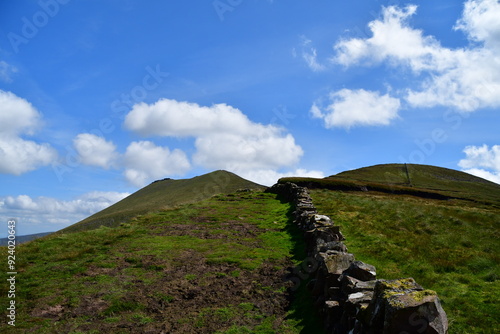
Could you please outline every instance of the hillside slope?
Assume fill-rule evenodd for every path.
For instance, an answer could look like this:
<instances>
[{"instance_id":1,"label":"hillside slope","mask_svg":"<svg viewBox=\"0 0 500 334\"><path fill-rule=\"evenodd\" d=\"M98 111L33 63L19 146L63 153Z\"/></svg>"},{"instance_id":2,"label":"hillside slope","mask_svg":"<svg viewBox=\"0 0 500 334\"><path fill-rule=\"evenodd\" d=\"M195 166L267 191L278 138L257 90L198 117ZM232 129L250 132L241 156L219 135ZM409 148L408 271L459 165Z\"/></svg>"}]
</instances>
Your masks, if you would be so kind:
<instances>
[{"instance_id":1,"label":"hillside slope","mask_svg":"<svg viewBox=\"0 0 500 334\"><path fill-rule=\"evenodd\" d=\"M209 333L321 333L313 314L303 315L313 309L304 284L292 304L282 277L305 258L303 235L292 229L288 220L294 208L270 195L258 191L234 192L242 188L264 188L228 172L218 171L188 180L164 180L155 182L109 208L67 229L68 233L57 233L18 247L18 273L19 328L38 333L98 331L140 333L150 332ZM376 266L379 278L413 277L422 285L437 292L450 319L450 333L499 333L500 299L499 266L500 186L464 173L431 166L390 164L363 168L322 179L302 178L284 178L279 182L292 181L310 187L313 200L320 213L329 215L347 238L347 245L356 258ZM7 284L0 286L0 294L7 295ZM0 306L7 307L5 297ZM7 327L3 322L0 332Z\"/></svg>"},{"instance_id":2,"label":"hillside slope","mask_svg":"<svg viewBox=\"0 0 500 334\"><path fill-rule=\"evenodd\" d=\"M159 211L179 205L187 203L193 203L208 198L217 194L228 193L232 193L241 189L264 189L265 187L240 177L230 172L220 170L214 172L188 179L175 180L171 179L158 180L132 194L124 199L105 209L81 221L60 231L69 232L81 231L96 228L102 225L110 227L117 226L121 223L129 220L134 217L150 212Z\"/></svg>"},{"instance_id":3,"label":"hillside slope","mask_svg":"<svg viewBox=\"0 0 500 334\"><path fill-rule=\"evenodd\" d=\"M291 283L284 280L290 269L306 257L301 233L288 224L291 205L278 200L275 195L257 191L218 195L202 201L144 215L113 228L104 227L78 232L53 234L18 247L16 263L16 333L207 333L251 333L260 334L277 333L288 334L311 333L321 334L321 322L311 316L312 303L296 295L292 303L289 288ZM8 333L13 329L3 320L0 324L0 333ZM0 295L7 296L9 287L6 281L0 285ZM0 308L7 310L9 298L0 298Z\"/></svg>"},{"instance_id":4,"label":"hillside slope","mask_svg":"<svg viewBox=\"0 0 500 334\"><path fill-rule=\"evenodd\" d=\"M424 286L437 292L450 321L450 333L468 334L473 333L498 333L500 329L500 307L497 301L500 297L500 259L497 251L500 247L500 185L462 172L438 167L421 165L388 164L362 168L337 174L323 179L303 178L282 178L280 182L291 181L310 188L313 201L320 213L330 216L347 238L346 244L359 260L376 265L378 277L391 279L403 277L411 277Z\"/></svg>"},{"instance_id":5,"label":"hillside slope","mask_svg":"<svg viewBox=\"0 0 500 334\"><path fill-rule=\"evenodd\" d=\"M426 165L410 164L383 164L347 171L321 179L307 178L283 178L279 182L291 182L311 188L322 188L334 190L375 191L397 194L410 195L427 198L442 199L462 199L492 205L500 208L500 185L466 173L450 169Z\"/></svg>"}]
</instances>

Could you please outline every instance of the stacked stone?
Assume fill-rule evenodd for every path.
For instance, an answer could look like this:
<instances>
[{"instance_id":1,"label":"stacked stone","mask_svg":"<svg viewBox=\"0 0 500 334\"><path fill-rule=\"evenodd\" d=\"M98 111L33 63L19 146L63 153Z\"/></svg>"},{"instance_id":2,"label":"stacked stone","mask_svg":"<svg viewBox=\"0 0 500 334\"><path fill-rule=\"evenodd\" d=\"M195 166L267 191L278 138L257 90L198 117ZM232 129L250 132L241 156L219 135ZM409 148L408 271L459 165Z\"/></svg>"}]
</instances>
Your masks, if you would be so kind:
<instances>
[{"instance_id":1,"label":"stacked stone","mask_svg":"<svg viewBox=\"0 0 500 334\"><path fill-rule=\"evenodd\" d=\"M435 292L423 289L412 278L392 281L376 280L376 267L356 260L353 254L349 253L343 241L344 237L328 216L318 214L307 189L291 183L278 183L266 191L278 194L285 200L294 203L294 222L304 231L310 257L315 260L313 277L307 285L315 299L315 304L323 318L326 331L333 334L380 333L447 333L448 325L446 315Z\"/></svg>"}]
</instances>

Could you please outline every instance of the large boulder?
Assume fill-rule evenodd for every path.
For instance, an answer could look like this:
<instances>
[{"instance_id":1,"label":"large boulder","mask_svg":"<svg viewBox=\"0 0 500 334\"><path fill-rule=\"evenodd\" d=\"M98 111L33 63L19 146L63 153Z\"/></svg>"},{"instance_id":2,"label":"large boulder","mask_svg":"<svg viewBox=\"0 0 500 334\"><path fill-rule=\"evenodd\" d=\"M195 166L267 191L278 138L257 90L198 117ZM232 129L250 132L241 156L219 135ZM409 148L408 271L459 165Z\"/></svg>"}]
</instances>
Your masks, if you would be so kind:
<instances>
[{"instance_id":1,"label":"large boulder","mask_svg":"<svg viewBox=\"0 0 500 334\"><path fill-rule=\"evenodd\" d=\"M382 334L408 334L412 333L433 334L445 334L448 330L448 323L446 315L441 305L438 297L435 291L429 290L425 290L411 278L390 281L382 280L376 282L374 298L370 306L372 308L371 325L374 328L383 328Z\"/></svg>"}]
</instances>

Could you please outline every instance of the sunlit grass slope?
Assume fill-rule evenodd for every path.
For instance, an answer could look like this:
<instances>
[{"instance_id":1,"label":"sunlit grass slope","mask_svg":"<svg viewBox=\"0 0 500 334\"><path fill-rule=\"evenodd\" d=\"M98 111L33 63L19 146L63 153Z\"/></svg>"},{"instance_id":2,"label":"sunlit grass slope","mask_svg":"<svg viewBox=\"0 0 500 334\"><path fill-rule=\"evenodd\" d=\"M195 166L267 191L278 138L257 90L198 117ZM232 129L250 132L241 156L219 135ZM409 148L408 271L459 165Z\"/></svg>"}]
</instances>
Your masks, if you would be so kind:
<instances>
[{"instance_id":1,"label":"sunlit grass slope","mask_svg":"<svg viewBox=\"0 0 500 334\"><path fill-rule=\"evenodd\" d=\"M486 201L500 205L500 185L467 173L445 168L427 165L409 164L383 164L339 173L331 178L342 178L372 182L379 182L392 185L407 186L434 191L453 197L468 199L476 201Z\"/></svg>"},{"instance_id":2,"label":"sunlit grass slope","mask_svg":"<svg viewBox=\"0 0 500 334\"><path fill-rule=\"evenodd\" d=\"M317 189L310 191L314 202L320 212L329 215L340 226L346 238L346 243L350 252L354 253L358 259L377 266L378 278L391 278L412 277L426 288L437 291L450 322L450 333L500 333L500 302L500 270L499 266L500 232L500 210L495 208L476 207L467 201L449 201L422 199L417 197L383 194L374 195L362 192L343 192Z\"/></svg>"},{"instance_id":3,"label":"sunlit grass slope","mask_svg":"<svg viewBox=\"0 0 500 334\"><path fill-rule=\"evenodd\" d=\"M65 232L71 232L97 228L102 225L110 227L115 226L138 215L174 207L181 204L194 202L205 199L217 194L226 193L232 193L240 189L263 189L265 187L244 179L232 173L220 170L200 176L189 179L174 180L170 179L161 180L154 182L115 204L77 223L62 230Z\"/></svg>"},{"instance_id":4,"label":"sunlit grass slope","mask_svg":"<svg viewBox=\"0 0 500 334\"><path fill-rule=\"evenodd\" d=\"M383 164L344 172L322 179L293 177L281 179L282 183L288 181L312 188L323 188L335 190L369 190L395 194L412 195L426 198L445 199L459 198L500 208L500 185L463 172L434 166L411 164Z\"/></svg>"},{"instance_id":5,"label":"sunlit grass slope","mask_svg":"<svg viewBox=\"0 0 500 334\"><path fill-rule=\"evenodd\" d=\"M306 257L301 232L293 228L288 221L292 209L289 203L282 203L272 194L252 191L213 196L209 199L143 215L113 228L105 227L79 232L54 234L17 247L17 306L16 333L210 333L321 333L320 322L312 318L309 312L313 309L310 301L300 294L291 305L284 278L292 267ZM0 323L0 332L8 334L6 320ZM2 284L0 294L7 296L6 284ZM1 298L0 307L6 309L7 298Z\"/></svg>"},{"instance_id":6,"label":"sunlit grass slope","mask_svg":"<svg viewBox=\"0 0 500 334\"><path fill-rule=\"evenodd\" d=\"M347 247L358 259L377 266L378 278L392 278L412 277L424 287L438 292L450 322L450 333L500 333L500 302L499 263L500 235L500 185L461 172L431 166L392 164L374 166L341 173L324 179L287 178L280 181L293 180L313 188L311 194L315 205L321 213L328 215L339 225L346 238Z\"/></svg>"}]
</instances>

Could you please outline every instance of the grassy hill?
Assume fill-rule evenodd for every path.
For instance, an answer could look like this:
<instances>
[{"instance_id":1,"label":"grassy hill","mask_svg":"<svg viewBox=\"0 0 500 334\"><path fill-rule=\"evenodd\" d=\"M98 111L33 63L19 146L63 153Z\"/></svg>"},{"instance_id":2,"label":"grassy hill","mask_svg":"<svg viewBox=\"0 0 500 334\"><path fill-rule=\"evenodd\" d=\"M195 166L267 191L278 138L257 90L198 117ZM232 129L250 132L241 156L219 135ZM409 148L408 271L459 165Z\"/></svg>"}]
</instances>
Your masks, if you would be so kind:
<instances>
[{"instance_id":1,"label":"grassy hill","mask_svg":"<svg viewBox=\"0 0 500 334\"><path fill-rule=\"evenodd\" d=\"M228 172L219 171L187 180L163 180L155 182L112 206L64 230L16 247L16 302L17 308L16 333L216 333L220 334L251 333L322 333L304 283L298 291L292 293L283 278L306 257L302 233L289 224L293 207L262 191L262 187ZM364 168L321 179L303 178L284 178L280 182L291 181L310 187L313 200L320 213L329 215L341 228L350 251L359 259L376 266L379 278L413 277L426 288L437 291L450 320L450 333L498 333L500 314L499 254L500 186L461 172L429 166L391 164ZM10 329L4 320L0 325L0 332L8 333ZM7 296L7 284L0 284L0 295ZM7 309L8 298L0 298L0 308ZM243 188L255 189L251 191L236 191Z\"/></svg>"},{"instance_id":2,"label":"grassy hill","mask_svg":"<svg viewBox=\"0 0 500 334\"><path fill-rule=\"evenodd\" d=\"M500 185L467 173L445 168L426 165L410 164L384 164L343 172L329 178L329 179L342 178L353 180L384 183L394 186L410 187L427 190L440 193L451 198L459 198L498 204L500 204Z\"/></svg>"},{"instance_id":3,"label":"grassy hill","mask_svg":"<svg viewBox=\"0 0 500 334\"><path fill-rule=\"evenodd\" d=\"M62 230L62 232L70 232L81 231L96 228L103 225L109 227L118 226L120 223L125 222L139 215L154 211L159 211L177 206L183 204L196 202L210 197L217 194L226 193L232 193L241 189L264 189L265 187L244 179L230 172L220 170L189 179L174 180L170 179L158 180L134 193L126 198L103 210L81 221Z\"/></svg>"},{"instance_id":4,"label":"grassy hill","mask_svg":"<svg viewBox=\"0 0 500 334\"><path fill-rule=\"evenodd\" d=\"M17 247L16 329L9 328L6 321L0 322L0 333L62 333L248 333L323 333L311 313L312 305L304 294L296 295L293 303L284 278L292 267L305 257L301 233L287 223L291 210L290 204L279 201L274 195L258 191L216 195L208 199L142 215L113 228L105 227L69 233L57 233ZM7 284L0 284L0 295L7 296ZM0 298L0 307L6 310L8 298Z\"/></svg>"},{"instance_id":5,"label":"grassy hill","mask_svg":"<svg viewBox=\"0 0 500 334\"><path fill-rule=\"evenodd\" d=\"M292 181L310 187L314 204L320 212L330 216L336 224L340 225L350 252L354 253L358 259L377 266L378 277L390 279L404 277L413 277L426 288L437 291L450 322L450 333L500 333L500 309L498 301L500 297L500 257L498 251L500 247L500 185L457 171L432 166L391 164L362 168L322 179L300 178L285 178L279 182Z\"/></svg>"},{"instance_id":6,"label":"grassy hill","mask_svg":"<svg viewBox=\"0 0 500 334\"><path fill-rule=\"evenodd\" d=\"M500 185L466 173L441 167L413 164L383 164L344 172L321 179L292 177L280 179L282 183L287 181L312 188L321 188L335 190L360 191L372 191L415 196L434 199L462 199L494 206L500 208Z\"/></svg>"}]
</instances>

